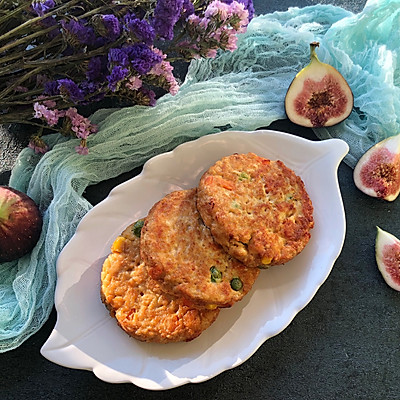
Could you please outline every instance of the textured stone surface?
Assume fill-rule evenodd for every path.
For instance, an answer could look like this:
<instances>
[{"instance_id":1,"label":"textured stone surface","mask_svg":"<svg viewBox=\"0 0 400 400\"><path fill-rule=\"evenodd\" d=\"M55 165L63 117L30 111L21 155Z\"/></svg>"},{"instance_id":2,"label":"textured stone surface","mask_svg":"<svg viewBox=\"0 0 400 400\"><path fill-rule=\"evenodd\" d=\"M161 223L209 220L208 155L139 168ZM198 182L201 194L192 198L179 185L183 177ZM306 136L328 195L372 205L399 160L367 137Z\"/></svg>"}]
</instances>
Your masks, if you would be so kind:
<instances>
[{"instance_id":1,"label":"textured stone surface","mask_svg":"<svg viewBox=\"0 0 400 400\"><path fill-rule=\"evenodd\" d=\"M9 176L11 170L14 165L17 156L20 151L26 146L28 142L27 137L22 130L24 127L16 127L2 126L0 124L0 184L4 184L7 183Z\"/></svg>"}]
</instances>

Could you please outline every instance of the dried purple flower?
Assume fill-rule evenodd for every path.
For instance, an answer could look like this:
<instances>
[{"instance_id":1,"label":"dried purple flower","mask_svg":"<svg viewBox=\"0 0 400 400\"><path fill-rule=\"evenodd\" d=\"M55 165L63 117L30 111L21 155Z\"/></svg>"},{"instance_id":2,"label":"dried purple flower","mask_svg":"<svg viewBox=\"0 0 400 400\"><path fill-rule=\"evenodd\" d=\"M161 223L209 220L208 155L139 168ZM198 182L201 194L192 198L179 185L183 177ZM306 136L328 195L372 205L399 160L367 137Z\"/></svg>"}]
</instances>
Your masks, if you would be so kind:
<instances>
[{"instance_id":1,"label":"dried purple flower","mask_svg":"<svg viewBox=\"0 0 400 400\"><path fill-rule=\"evenodd\" d=\"M162 57L158 54L157 54L144 44L139 43L134 45L123 48L123 50L127 55L131 66L138 74L142 75L146 74L150 71L153 66L162 61Z\"/></svg>"},{"instance_id":2,"label":"dried purple flower","mask_svg":"<svg viewBox=\"0 0 400 400\"><path fill-rule=\"evenodd\" d=\"M42 16L49 12L49 10L53 9L55 6L55 2L52 0L34 0L31 5L31 6L33 10L38 16Z\"/></svg>"},{"instance_id":3,"label":"dried purple flower","mask_svg":"<svg viewBox=\"0 0 400 400\"><path fill-rule=\"evenodd\" d=\"M151 69L149 73L158 77L162 77L165 81L167 85L167 89L171 95L176 95L179 90L179 85L175 78L173 74L173 67L169 62L165 60L167 56L161 50L154 48L153 50L162 58L162 62L157 64ZM160 86L163 86L160 82Z\"/></svg>"},{"instance_id":4,"label":"dried purple flower","mask_svg":"<svg viewBox=\"0 0 400 400\"><path fill-rule=\"evenodd\" d=\"M111 73L111 74L107 76L108 83L108 87L114 92L118 89L118 84L126 78L129 74L130 70L119 65L117 65L112 68Z\"/></svg>"},{"instance_id":5,"label":"dried purple flower","mask_svg":"<svg viewBox=\"0 0 400 400\"><path fill-rule=\"evenodd\" d=\"M48 81L44 83L44 91L43 93L48 96L54 96L59 94L58 87L58 82L56 81Z\"/></svg>"},{"instance_id":6,"label":"dried purple flower","mask_svg":"<svg viewBox=\"0 0 400 400\"><path fill-rule=\"evenodd\" d=\"M125 86L130 90L136 90L142 87L143 83L141 79L135 76L131 76Z\"/></svg>"},{"instance_id":7,"label":"dried purple flower","mask_svg":"<svg viewBox=\"0 0 400 400\"><path fill-rule=\"evenodd\" d=\"M33 135L30 139L28 146L30 148L37 154L42 154L46 153L49 149L48 145L45 142L41 137L37 135Z\"/></svg>"},{"instance_id":8,"label":"dried purple flower","mask_svg":"<svg viewBox=\"0 0 400 400\"><path fill-rule=\"evenodd\" d=\"M76 108L70 108L65 112L65 116L70 119L71 125L71 129L75 134L77 138L86 139L91 134L97 132L97 126L92 124L89 119L84 117L78 113Z\"/></svg>"},{"instance_id":9,"label":"dried purple flower","mask_svg":"<svg viewBox=\"0 0 400 400\"><path fill-rule=\"evenodd\" d=\"M107 58L104 56L98 56L90 59L88 65L87 69L86 74L87 79L91 81L98 81L104 80L105 74L106 76L107 66Z\"/></svg>"},{"instance_id":10,"label":"dried purple flower","mask_svg":"<svg viewBox=\"0 0 400 400\"><path fill-rule=\"evenodd\" d=\"M191 0L184 0L183 3L182 10L183 8L183 14L186 19L189 15L196 13L195 12L195 8Z\"/></svg>"},{"instance_id":11,"label":"dried purple flower","mask_svg":"<svg viewBox=\"0 0 400 400\"><path fill-rule=\"evenodd\" d=\"M54 25L54 29L47 33L49 39L53 39L55 37L60 34L60 31L56 20L55 17L50 16L45 18L44 18L39 21L39 24L45 28L53 27Z\"/></svg>"},{"instance_id":12,"label":"dried purple flower","mask_svg":"<svg viewBox=\"0 0 400 400\"><path fill-rule=\"evenodd\" d=\"M95 44L96 40L96 36L92 27L86 26L84 20L77 21L72 19L67 22L65 20L61 21L61 25L63 29L63 33L66 40L72 47L90 46Z\"/></svg>"},{"instance_id":13,"label":"dried purple flower","mask_svg":"<svg viewBox=\"0 0 400 400\"><path fill-rule=\"evenodd\" d=\"M142 42L150 46L153 42L155 38L155 30L146 20L142 20L136 17L135 14L127 13L124 18L124 29L134 41Z\"/></svg>"},{"instance_id":14,"label":"dried purple flower","mask_svg":"<svg viewBox=\"0 0 400 400\"><path fill-rule=\"evenodd\" d=\"M58 123L59 119L62 114L56 109L54 110L49 108L45 105L35 101L34 106L34 118L43 118L47 123L50 127L54 126Z\"/></svg>"},{"instance_id":15,"label":"dried purple flower","mask_svg":"<svg viewBox=\"0 0 400 400\"><path fill-rule=\"evenodd\" d=\"M107 41L112 42L116 40L120 36L121 32L121 28L120 23L118 19L115 15L110 14L104 15L98 14L92 17L91 21L97 33L101 36L107 39Z\"/></svg>"},{"instance_id":16,"label":"dried purple flower","mask_svg":"<svg viewBox=\"0 0 400 400\"><path fill-rule=\"evenodd\" d=\"M138 90L140 91L140 95L139 97L141 100L141 104L143 105L152 106L152 107L156 105L156 95L154 91L145 87L142 87Z\"/></svg>"},{"instance_id":17,"label":"dried purple flower","mask_svg":"<svg viewBox=\"0 0 400 400\"><path fill-rule=\"evenodd\" d=\"M233 1L238 1L236 2L241 3L244 5L245 9L247 9L249 14L249 16L248 17L250 22L253 17L254 17L255 9L254 10L253 0L221 0L222 2L230 5Z\"/></svg>"},{"instance_id":18,"label":"dried purple flower","mask_svg":"<svg viewBox=\"0 0 400 400\"><path fill-rule=\"evenodd\" d=\"M157 0L136 2L130 9L124 2L75 2L69 7L59 10L63 2L53 0L28 0L28 18L40 16L32 28L49 31L35 38L29 46L44 46L43 58L57 59L54 70L44 70L46 75L34 77L25 86L36 93L44 86L43 96L33 95L33 112L30 119L39 118L49 126L58 127L62 133L74 133L82 142L76 149L78 153L87 154L86 138L97 129L74 109L64 110L73 102L80 105L88 104L109 96L117 96L134 104L152 106L156 105L156 94L149 88L160 88L159 95L167 91L173 95L179 91L179 85L173 74L174 70L166 55L187 60L204 57L215 57L220 49L233 51L237 45L237 35L246 31L249 20L254 16L253 0ZM179 32L179 40L162 46L166 54L157 49L155 42L174 39L174 32ZM21 7L22 14L26 16L26 8ZM55 35L59 35L56 41L50 41ZM17 86L14 91L27 89Z\"/></svg>"},{"instance_id":19,"label":"dried purple flower","mask_svg":"<svg viewBox=\"0 0 400 400\"><path fill-rule=\"evenodd\" d=\"M82 91L83 91L85 95L86 101L82 102L82 104L87 104L90 102L96 102L101 100L104 99L104 98L106 94L104 90L104 86L105 86L102 81L100 81L94 82L89 80L85 80L80 83L80 87Z\"/></svg>"},{"instance_id":20,"label":"dried purple flower","mask_svg":"<svg viewBox=\"0 0 400 400\"><path fill-rule=\"evenodd\" d=\"M158 0L154 12L154 16L153 25L156 33L160 38L169 40L173 39L174 34L173 29L176 23L179 19L181 15L184 0Z\"/></svg>"},{"instance_id":21,"label":"dried purple flower","mask_svg":"<svg viewBox=\"0 0 400 400\"><path fill-rule=\"evenodd\" d=\"M123 66L125 67L129 65L129 61L128 56L125 51L119 48L113 48L109 50L108 57L108 61L109 65L118 65Z\"/></svg>"},{"instance_id":22,"label":"dried purple flower","mask_svg":"<svg viewBox=\"0 0 400 400\"><path fill-rule=\"evenodd\" d=\"M59 94L66 99L68 99L75 103L77 103L84 100L84 95L83 91L79 88L77 84L70 79L66 78L67 79L63 79L57 80L58 86L57 86Z\"/></svg>"},{"instance_id":23,"label":"dried purple flower","mask_svg":"<svg viewBox=\"0 0 400 400\"><path fill-rule=\"evenodd\" d=\"M86 139L81 139L80 144L80 145L75 147L76 154L77 153L81 155L88 155L89 151L89 150L86 143Z\"/></svg>"},{"instance_id":24,"label":"dried purple flower","mask_svg":"<svg viewBox=\"0 0 400 400\"><path fill-rule=\"evenodd\" d=\"M244 4L233 0L229 3L218 0L213 0L207 7L202 18L195 14L189 15L187 27L191 41L184 41L178 44L182 47L183 52L187 52L194 58L203 57L212 58L216 57L218 49L233 51L237 48L238 33L246 32L249 21L248 16L249 13Z\"/></svg>"}]
</instances>

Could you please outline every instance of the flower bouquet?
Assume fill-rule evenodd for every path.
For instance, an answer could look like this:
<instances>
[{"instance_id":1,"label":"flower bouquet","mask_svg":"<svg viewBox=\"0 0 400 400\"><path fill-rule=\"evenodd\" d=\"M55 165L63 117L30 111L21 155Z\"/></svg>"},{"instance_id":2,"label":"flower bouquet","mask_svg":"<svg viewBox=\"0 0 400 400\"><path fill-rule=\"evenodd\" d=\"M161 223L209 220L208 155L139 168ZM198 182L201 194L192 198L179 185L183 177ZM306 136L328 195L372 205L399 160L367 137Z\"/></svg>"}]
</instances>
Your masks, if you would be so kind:
<instances>
[{"instance_id":1,"label":"flower bouquet","mask_svg":"<svg viewBox=\"0 0 400 400\"><path fill-rule=\"evenodd\" d=\"M54 131L80 139L80 145L75 148L79 154L88 154L87 137L98 129L81 111L86 106L112 97L113 104L154 106L157 98L168 92L174 95L179 89L179 82L173 67L178 62L187 62L195 58L215 57L218 51L232 51L236 50L237 34L244 32L254 13L252 0L153 0L77 1L38 0L30 1L0 0L0 124L16 123L32 125L36 128L30 139L29 146L39 153L49 150L43 138L43 133Z\"/></svg>"}]
</instances>

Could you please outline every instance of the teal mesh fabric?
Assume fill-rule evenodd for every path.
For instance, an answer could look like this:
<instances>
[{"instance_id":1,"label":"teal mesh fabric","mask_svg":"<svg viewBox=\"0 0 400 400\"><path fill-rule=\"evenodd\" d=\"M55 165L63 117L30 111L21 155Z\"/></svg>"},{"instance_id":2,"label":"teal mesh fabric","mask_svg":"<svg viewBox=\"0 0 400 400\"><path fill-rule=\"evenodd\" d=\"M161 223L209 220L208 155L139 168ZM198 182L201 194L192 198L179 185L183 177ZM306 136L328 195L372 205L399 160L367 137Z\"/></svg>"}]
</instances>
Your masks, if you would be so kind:
<instances>
[{"instance_id":1,"label":"teal mesh fabric","mask_svg":"<svg viewBox=\"0 0 400 400\"><path fill-rule=\"evenodd\" d=\"M352 89L354 96L354 109L350 117L343 123L328 129L315 129L316 135L322 139L334 137L338 137L346 141L350 147L350 152L345 161L353 167L364 152L374 144L387 137L400 133L400 0L369 0L361 14L351 16L336 23L330 28L321 41L321 57L341 71Z\"/></svg>"},{"instance_id":2,"label":"teal mesh fabric","mask_svg":"<svg viewBox=\"0 0 400 400\"><path fill-rule=\"evenodd\" d=\"M90 155L81 156L73 152L78 140L66 140L57 134L45 137L53 149L43 156L36 156L29 148L22 151L13 170L10 185L29 194L39 205L43 212L44 224L40 240L32 253L15 262L0 264L0 353L15 348L39 329L47 319L52 308L56 279L56 261L59 253L74 233L79 222L92 206L82 196L86 187L133 169L155 155L172 149L179 144L228 127L235 130L251 130L267 126L275 120L285 118L284 99L288 86L295 75L309 60L309 43L317 39L321 44L319 52L320 59L330 63L341 71L352 87L355 97L355 110L347 121L333 128L314 130L320 138L339 137L347 141L351 149L346 161L351 167L366 148L381 139L399 132L399 51L396 47L399 42L400 22L399 13L400 1L368 1L365 11L356 15L337 7L318 5L302 9L292 8L287 11L256 17L251 23L247 33L240 37L238 51L221 54L214 60L198 60L191 63L186 79L179 93L174 97L167 95L160 99L154 108L134 107L117 110L100 110L91 117L99 126L99 132L88 140Z\"/></svg>"}]
</instances>

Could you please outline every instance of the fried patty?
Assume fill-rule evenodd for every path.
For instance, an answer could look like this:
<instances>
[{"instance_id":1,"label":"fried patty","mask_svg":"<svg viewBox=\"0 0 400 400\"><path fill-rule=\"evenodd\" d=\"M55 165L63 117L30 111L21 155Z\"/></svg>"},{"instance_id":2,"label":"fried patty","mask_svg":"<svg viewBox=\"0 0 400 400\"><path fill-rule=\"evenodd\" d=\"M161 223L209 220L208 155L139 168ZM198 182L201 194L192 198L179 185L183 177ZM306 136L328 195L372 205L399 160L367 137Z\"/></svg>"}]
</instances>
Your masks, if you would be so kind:
<instances>
[{"instance_id":1,"label":"fried patty","mask_svg":"<svg viewBox=\"0 0 400 400\"><path fill-rule=\"evenodd\" d=\"M302 180L281 161L272 161L248 152L248 154L235 154L225 157L218 161L205 172L198 183L197 208L205 224L209 227L214 238L227 252L249 267L264 267L286 263L303 250L310 238L310 230L314 227L313 207Z\"/></svg>"},{"instance_id":2,"label":"fried patty","mask_svg":"<svg viewBox=\"0 0 400 400\"><path fill-rule=\"evenodd\" d=\"M163 343L189 341L197 337L215 321L220 309L208 310L201 310L188 306L184 300L164 293L157 282L150 277L145 264L141 262L139 249L141 240L133 233L134 223L126 228L122 234L114 241L112 252L104 262L101 274L101 296L102 300L110 312L111 316L115 317L120 327L131 336L141 341Z\"/></svg>"},{"instance_id":3,"label":"fried patty","mask_svg":"<svg viewBox=\"0 0 400 400\"><path fill-rule=\"evenodd\" d=\"M210 232L201 219L196 207L196 189L174 191L167 195L152 207L142 229L141 244L141 257L148 267L150 276L159 282L164 291L177 296L181 296L196 307L230 307L248 293L258 275L258 270L246 267L229 255L214 241Z\"/></svg>"}]
</instances>

